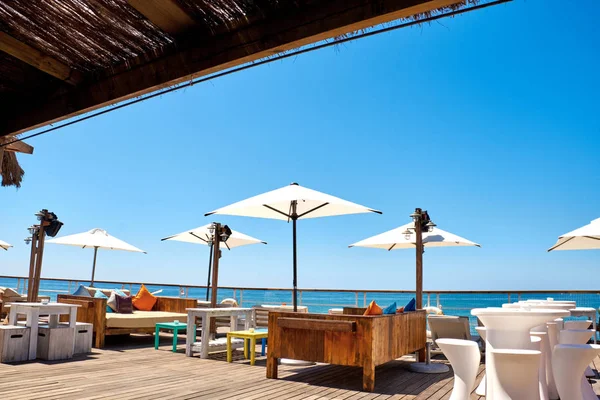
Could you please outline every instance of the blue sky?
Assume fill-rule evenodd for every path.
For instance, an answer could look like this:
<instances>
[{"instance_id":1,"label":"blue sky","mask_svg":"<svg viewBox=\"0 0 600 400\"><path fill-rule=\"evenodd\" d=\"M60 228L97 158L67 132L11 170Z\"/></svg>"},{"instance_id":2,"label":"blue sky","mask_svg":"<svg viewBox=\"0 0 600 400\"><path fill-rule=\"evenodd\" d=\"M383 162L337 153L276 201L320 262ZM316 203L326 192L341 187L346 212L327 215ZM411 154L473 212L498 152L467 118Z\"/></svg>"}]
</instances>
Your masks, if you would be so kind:
<instances>
[{"instance_id":1,"label":"blue sky","mask_svg":"<svg viewBox=\"0 0 600 400\"><path fill-rule=\"evenodd\" d=\"M2 188L0 238L16 246L0 255L0 275L27 275L29 248L22 242L37 210L48 207L65 223L61 236L100 227L149 253L99 252L97 279L204 284L209 249L185 243L161 242L160 238L216 220L203 217L205 212L293 182L384 211L383 215L359 215L299 221L299 286L306 288L414 289L414 252L348 248L348 244L408 222L414 207L426 208L439 227L482 244L482 248L431 249L425 252L425 289L598 289L597 281L590 279L600 264L600 253L591 251L546 252L559 235L599 218L598 198L600 194L600 74L600 27L595 19L599 6L596 1L529 0L510 3L425 25L395 31L262 66L156 98L31 140L36 154L19 158L26 172L22 189ZM223 254L220 281L225 286L291 287L291 226L281 221L221 216L216 219L240 231L269 242L268 246L248 246ZM44 257L43 276L89 279L93 251L48 244Z\"/></svg>"}]
</instances>

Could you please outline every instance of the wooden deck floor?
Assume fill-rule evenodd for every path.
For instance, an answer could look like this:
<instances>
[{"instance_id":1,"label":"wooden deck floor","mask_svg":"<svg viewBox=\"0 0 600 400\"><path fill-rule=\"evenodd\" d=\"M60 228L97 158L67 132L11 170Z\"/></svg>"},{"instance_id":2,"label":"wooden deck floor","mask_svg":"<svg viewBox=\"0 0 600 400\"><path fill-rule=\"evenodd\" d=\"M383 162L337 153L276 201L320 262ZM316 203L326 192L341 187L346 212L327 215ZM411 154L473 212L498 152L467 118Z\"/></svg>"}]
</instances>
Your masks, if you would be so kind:
<instances>
[{"instance_id":1,"label":"wooden deck floor","mask_svg":"<svg viewBox=\"0 0 600 400\"><path fill-rule=\"evenodd\" d=\"M170 341L166 336L159 350L154 350L152 337L137 336L100 350L95 349L92 354L62 362L43 362L39 361L13 365L0 364L0 396L3 400L16 399L101 399L118 397L122 399L236 399L341 399L350 400L419 399L440 400L449 398L452 387L452 372L439 375L414 374L408 371L409 358L395 361L377 368L375 392L371 393L361 392L361 369L329 365L320 365L305 367L280 366L280 380L265 379L265 358L259 358L255 366L250 366L240 353L234 354L234 363L226 363L224 353L216 354L207 360L185 357L183 344L178 353L171 353ZM478 381L484 373L481 365ZM471 399L480 399L474 393Z\"/></svg>"}]
</instances>

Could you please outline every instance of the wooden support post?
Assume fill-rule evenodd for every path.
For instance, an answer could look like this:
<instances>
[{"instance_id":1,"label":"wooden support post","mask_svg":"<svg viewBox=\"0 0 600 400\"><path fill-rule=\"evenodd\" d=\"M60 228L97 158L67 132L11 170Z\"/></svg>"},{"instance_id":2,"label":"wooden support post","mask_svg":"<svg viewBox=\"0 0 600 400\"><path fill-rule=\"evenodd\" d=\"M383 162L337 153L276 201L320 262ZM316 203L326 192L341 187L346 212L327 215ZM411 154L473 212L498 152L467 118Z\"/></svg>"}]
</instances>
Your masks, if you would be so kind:
<instances>
[{"instance_id":1,"label":"wooden support post","mask_svg":"<svg viewBox=\"0 0 600 400\"><path fill-rule=\"evenodd\" d=\"M34 302L36 302L38 297L39 291L42 264L44 247L45 235L45 227L46 221L41 221L38 237L37 254L36 258L35 271L35 275L33 287L32 300Z\"/></svg>"},{"instance_id":2,"label":"wooden support post","mask_svg":"<svg viewBox=\"0 0 600 400\"><path fill-rule=\"evenodd\" d=\"M37 232L33 232L31 240L30 262L28 279L27 286L27 298L28 302L33 302L32 293L33 295L33 284L35 273L35 261L37 253Z\"/></svg>"}]
</instances>

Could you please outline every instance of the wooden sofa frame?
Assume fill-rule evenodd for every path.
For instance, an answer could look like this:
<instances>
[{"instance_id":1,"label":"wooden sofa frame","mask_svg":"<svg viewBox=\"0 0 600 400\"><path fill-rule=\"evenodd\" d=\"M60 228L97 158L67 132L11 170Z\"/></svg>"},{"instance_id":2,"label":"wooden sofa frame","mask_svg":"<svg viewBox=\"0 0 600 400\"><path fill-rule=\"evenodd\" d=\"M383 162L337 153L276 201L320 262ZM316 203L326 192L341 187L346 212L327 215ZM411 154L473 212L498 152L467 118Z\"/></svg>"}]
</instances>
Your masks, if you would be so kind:
<instances>
[{"instance_id":1,"label":"wooden sofa frame","mask_svg":"<svg viewBox=\"0 0 600 400\"><path fill-rule=\"evenodd\" d=\"M105 343L105 337L111 335L120 335L136 333L142 333L151 334L155 332L155 328L108 328L106 322L106 315L107 299L59 294L56 300L61 303L76 304L80 306L77 312L77 322L85 322L93 324L94 344L94 348L103 348ZM194 299L171 297L157 297L157 301L152 310L153 311L158 311L180 313L187 314L186 308L195 308L198 302Z\"/></svg>"},{"instance_id":2,"label":"wooden sofa frame","mask_svg":"<svg viewBox=\"0 0 600 400\"><path fill-rule=\"evenodd\" d=\"M424 309L400 314L375 316L313 314L270 311L268 320L269 340L266 377L277 379L278 358L286 358L349 366L363 367L363 390L373 392L375 383L375 367L425 348L426 344L426 314Z\"/></svg>"}]
</instances>

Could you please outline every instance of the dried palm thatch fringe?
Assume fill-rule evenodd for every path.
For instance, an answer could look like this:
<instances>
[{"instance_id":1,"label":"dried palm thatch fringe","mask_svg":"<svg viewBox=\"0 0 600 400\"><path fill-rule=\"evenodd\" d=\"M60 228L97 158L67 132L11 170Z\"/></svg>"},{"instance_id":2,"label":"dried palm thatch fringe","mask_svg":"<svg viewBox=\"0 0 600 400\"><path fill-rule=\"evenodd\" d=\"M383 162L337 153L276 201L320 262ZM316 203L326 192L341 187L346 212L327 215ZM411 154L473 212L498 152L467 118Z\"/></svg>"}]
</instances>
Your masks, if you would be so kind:
<instances>
[{"instance_id":1,"label":"dried palm thatch fringe","mask_svg":"<svg viewBox=\"0 0 600 400\"><path fill-rule=\"evenodd\" d=\"M2 165L1 178L2 176L1 186L5 187L8 186L14 186L20 189L23 178L25 172L20 166L15 152L9 151L4 151L3 156L1 161ZM1 138L0 140L0 145L4 142ZM5 140L14 140L14 138L9 138Z\"/></svg>"},{"instance_id":2,"label":"dried palm thatch fringe","mask_svg":"<svg viewBox=\"0 0 600 400\"><path fill-rule=\"evenodd\" d=\"M444 7L433 10L423 13L416 14L409 17L399 19L395 21L384 24L382 26L394 26L398 24L402 24L407 22L425 20L434 16L445 14L462 9L468 6L474 6L479 4L482 0L458 0L457 2ZM334 37L332 41L337 41L366 33L371 30L377 28L374 26L372 27L340 35Z\"/></svg>"}]
</instances>

